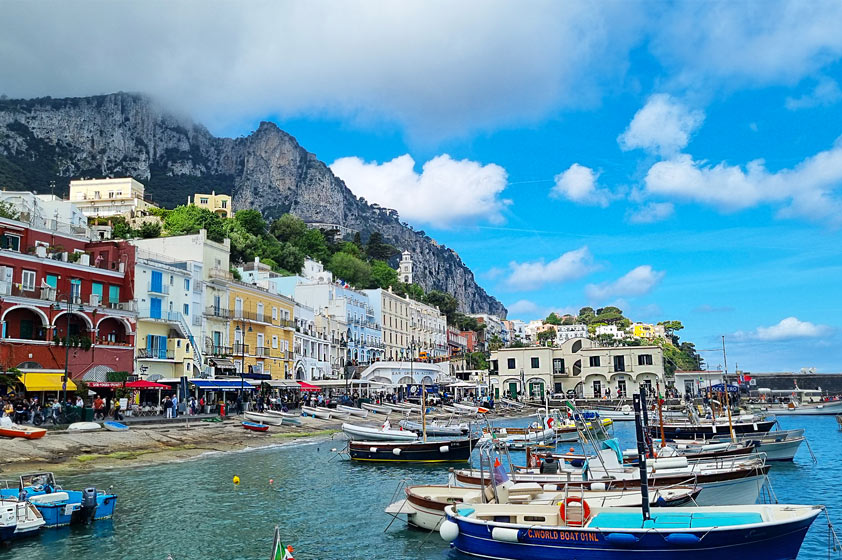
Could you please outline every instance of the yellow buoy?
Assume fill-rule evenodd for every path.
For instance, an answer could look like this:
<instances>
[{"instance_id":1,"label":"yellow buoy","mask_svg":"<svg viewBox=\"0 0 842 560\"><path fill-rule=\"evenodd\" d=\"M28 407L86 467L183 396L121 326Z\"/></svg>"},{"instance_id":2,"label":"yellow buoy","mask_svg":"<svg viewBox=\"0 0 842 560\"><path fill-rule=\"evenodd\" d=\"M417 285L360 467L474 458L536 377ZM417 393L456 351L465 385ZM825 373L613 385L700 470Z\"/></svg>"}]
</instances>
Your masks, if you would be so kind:
<instances>
[{"instance_id":1,"label":"yellow buoy","mask_svg":"<svg viewBox=\"0 0 842 560\"><path fill-rule=\"evenodd\" d=\"M235 475L233 478L233 482L236 486L237 485L240 483L240 479L239 477Z\"/></svg>"}]
</instances>

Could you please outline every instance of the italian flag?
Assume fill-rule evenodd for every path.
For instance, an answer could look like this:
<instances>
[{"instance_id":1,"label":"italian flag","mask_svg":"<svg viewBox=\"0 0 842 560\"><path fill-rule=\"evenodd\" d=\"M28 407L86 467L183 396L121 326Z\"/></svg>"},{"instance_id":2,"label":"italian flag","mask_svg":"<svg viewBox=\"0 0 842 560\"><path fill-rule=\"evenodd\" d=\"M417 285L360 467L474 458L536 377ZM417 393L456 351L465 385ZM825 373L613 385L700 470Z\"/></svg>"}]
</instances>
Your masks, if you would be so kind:
<instances>
[{"instance_id":1,"label":"italian flag","mask_svg":"<svg viewBox=\"0 0 842 560\"><path fill-rule=\"evenodd\" d=\"M284 546L280 538L279 530L276 528L274 543L274 551L271 560L294 560L293 554L294 550L292 546Z\"/></svg>"}]
</instances>

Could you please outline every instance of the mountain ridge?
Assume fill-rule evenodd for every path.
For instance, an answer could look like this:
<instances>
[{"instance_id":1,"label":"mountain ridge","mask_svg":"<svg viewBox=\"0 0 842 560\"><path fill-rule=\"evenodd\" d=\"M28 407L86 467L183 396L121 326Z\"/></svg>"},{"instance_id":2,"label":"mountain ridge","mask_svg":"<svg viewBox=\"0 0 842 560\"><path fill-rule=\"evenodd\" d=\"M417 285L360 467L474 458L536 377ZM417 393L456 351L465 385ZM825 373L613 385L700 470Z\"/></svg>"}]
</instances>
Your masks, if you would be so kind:
<instances>
[{"instance_id":1,"label":"mountain ridge","mask_svg":"<svg viewBox=\"0 0 842 560\"><path fill-rule=\"evenodd\" d=\"M373 205L354 195L326 164L300 146L296 139L273 123L262 121L253 133L239 138L217 137L188 117L176 115L145 95L121 92L87 97L0 100L0 186L8 189L50 192L50 181L55 181L56 194L66 193L68 180L81 177L130 176L144 183L148 197L165 208L184 203L195 191L233 194L235 209L258 208L268 221L288 212L310 223L338 224L345 231L359 231L363 239L378 230L387 242L413 255L414 280L427 290L437 289L455 295L463 312L491 313L506 317L506 308L476 283L473 273L456 253L402 222L396 212Z\"/></svg>"}]
</instances>

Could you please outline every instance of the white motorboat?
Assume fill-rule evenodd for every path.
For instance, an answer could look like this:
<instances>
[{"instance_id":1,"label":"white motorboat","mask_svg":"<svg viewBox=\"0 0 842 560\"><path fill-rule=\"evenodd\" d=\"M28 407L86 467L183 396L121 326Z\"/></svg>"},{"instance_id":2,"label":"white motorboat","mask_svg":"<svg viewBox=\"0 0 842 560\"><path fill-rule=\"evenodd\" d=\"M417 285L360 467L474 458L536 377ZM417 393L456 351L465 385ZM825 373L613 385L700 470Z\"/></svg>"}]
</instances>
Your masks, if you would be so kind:
<instances>
[{"instance_id":1,"label":"white motorboat","mask_svg":"<svg viewBox=\"0 0 842 560\"><path fill-rule=\"evenodd\" d=\"M635 417L631 406L627 404L617 408L595 408L591 410L603 418L609 418L615 421L634 421Z\"/></svg>"},{"instance_id":2,"label":"white motorboat","mask_svg":"<svg viewBox=\"0 0 842 560\"><path fill-rule=\"evenodd\" d=\"M784 406L770 406L765 408L761 408L762 411L769 414L773 414L777 416L784 415L834 415L842 413L842 399L836 401L832 401L817 403L802 403L792 402Z\"/></svg>"},{"instance_id":3,"label":"white motorboat","mask_svg":"<svg viewBox=\"0 0 842 560\"><path fill-rule=\"evenodd\" d=\"M362 403L361 407L366 410L376 413L383 414L391 414L392 410L391 406L383 404L379 405L368 403Z\"/></svg>"},{"instance_id":4,"label":"white motorboat","mask_svg":"<svg viewBox=\"0 0 842 560\"><path fill-rule=\"evenodd\" d=\"M359 408L350 406L342 405L338 405L337 410L351 414L349 415L365 418L368 416L369 411Z\"/></svg>"},{"instance_id":5,"label":"white motorboat","mask_svg":"<svg viewBox=\"0 0 842 560\"><path fill-rule=\"evenodd\" d=\"M327 419L331 419L331 411L328 409L320 407L316 407L302 406L302 413L316 418Z\"/></svg>"},{"instance_id":6,"label":"white motorboat","mask_svg":"<svg viewBox=\"0 0 842 560\"><path fill-rule=\"evenodd\" d=\"M396 430L392 429L387 421L381 428L343 423L342 429L352 440L373 441L415 441L419 436L414 432L403 430Z\"/></svg>"},{"instance_id":7,"label":"white motorboat","mask_svg":"<svg viewBox=\"0 0 842 560\"><path fill-rule=\"evenodd\" d=\"M99 423L93 422L77 422L69 425L67 429L69 431L76 431L81 432L96 431L102 429L102 427Z\"/></svg>"},{"instance_id":8,"label":"white motorboat","mask_svg":"<svg viewBox=\"0 0 842 560\"><path fill-rule=\"evenodd\" d=\"M471 504L484 502L481 489L455 486L424 485L426 486L410 486L405 489L406 498L389 505L385 510L387 514L398 515L405 514L409 525L429 530L437 530L444 519L444 508L455 503ZM585 499L591 507L632 507L641 505L640 489L595 490L558 490L554 488L546 490L539 484L529 483L518 483L506 488L498 487L498 497L506 503L519 504L550 505L563 501L570 495ZM678 506L688 504L699 491L692 487L654 488L649 495L650 504L661 506ZM493 490L487 487L485 499L495 503Z\"/></svg>"},{"instance_id":9,"label":"white motorboat","mask_svg":"<svg viewBox=\"0 0 842 560\"><path fill-rule=\"evenodd\" d=\"M252 422L276 426L281 426L284 420L284 417L273 414L254 412L245 412L244 415L245 419Z\"/></svg>"}]
</instances>

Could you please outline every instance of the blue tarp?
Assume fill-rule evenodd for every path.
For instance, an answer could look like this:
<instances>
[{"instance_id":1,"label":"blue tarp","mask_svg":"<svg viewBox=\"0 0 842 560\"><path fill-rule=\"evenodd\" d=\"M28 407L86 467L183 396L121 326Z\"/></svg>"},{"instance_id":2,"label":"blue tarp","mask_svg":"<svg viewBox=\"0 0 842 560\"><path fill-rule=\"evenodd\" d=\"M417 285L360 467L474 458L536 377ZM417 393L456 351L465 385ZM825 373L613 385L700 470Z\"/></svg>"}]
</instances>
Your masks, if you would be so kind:
<instances>
[{"instance_id":1,"label":"blue tarp","mask_svg":"<svg viewBox=\"0 0 842 560\"><path fill-rule=\"evenodd\" d=\"M256 389L253 386L246 382L225 380L192 380L191 383L197 388L205 390L223 390L238 391L241 389L251 391Z\"/></svg>"}]
</instances>

